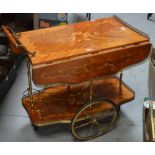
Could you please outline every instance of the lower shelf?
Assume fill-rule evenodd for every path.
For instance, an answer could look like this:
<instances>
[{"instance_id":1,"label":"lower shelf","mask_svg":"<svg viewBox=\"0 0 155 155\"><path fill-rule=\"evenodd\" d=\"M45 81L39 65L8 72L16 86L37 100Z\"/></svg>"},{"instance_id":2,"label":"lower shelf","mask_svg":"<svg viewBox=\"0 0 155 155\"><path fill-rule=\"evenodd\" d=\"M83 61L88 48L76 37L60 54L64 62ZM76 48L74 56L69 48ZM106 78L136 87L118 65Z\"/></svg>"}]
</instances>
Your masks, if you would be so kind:
<instances>
[{"instance_id":1,"label":"lower shelf","mask_svg":"<svg viewBox=\"0 0 155 155\"><path fill-rule=\"evenodd\" d=\"M33 125L38 126L43 126L58 123L70 123L76 114L83 106L89 102L90 92L89 82L86 82L74 85L70 85L70 87L67 86L69 85L64 85L52 87L41 91L37 91L33 93L33 109L30 103L30 99L29 96L24 96L22 100L23 105L27 112L30 118ZM134 99L135 94L134 93L127 85L122 82L120 86L120 80L114 77L106 77L108 78L97 79L93 81L93 100L96 100L101 98L105 98L113 101L116 105L120 106L122 104Z\"/></svg>"}]
</instances>

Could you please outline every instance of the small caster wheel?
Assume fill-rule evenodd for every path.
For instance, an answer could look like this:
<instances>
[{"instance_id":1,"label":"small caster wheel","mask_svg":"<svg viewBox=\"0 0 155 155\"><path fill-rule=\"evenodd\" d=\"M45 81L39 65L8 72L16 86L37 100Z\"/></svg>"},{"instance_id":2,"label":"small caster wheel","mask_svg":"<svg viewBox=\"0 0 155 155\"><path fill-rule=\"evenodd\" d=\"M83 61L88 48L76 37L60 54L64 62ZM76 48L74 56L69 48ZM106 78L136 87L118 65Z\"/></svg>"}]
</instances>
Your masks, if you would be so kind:
<instances>
[{"instance_id":1,"label":"small caster wheel","mask_svg":"<svg viewBox=\"0 0 155 155\"><path fill-rule=\"evenodd\" d=\"M39 127L38 126L34 126L33 124L33 127L34 131L38 131L39 129Z\"/></svg>"}]
</instances>

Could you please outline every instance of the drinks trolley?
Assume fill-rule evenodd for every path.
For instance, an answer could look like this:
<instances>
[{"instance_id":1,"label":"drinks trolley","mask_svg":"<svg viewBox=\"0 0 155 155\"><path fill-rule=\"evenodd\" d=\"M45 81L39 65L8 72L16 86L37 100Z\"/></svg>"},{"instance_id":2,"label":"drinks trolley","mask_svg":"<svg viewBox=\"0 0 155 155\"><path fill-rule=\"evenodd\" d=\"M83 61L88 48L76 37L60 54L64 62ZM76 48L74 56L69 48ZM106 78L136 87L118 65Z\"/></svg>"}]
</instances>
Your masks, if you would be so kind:
<instances>
[{"instance_id":1,"label":"drinks trolley","mask_svg":"<svg viewBox=\"0 0 155 155\"><path fill-rule=\"evenodd\" d=\"M74 137L80 140L88 140L99 136L111 130L115 126L119 110L121 105L134 99L135 94L133 90L122 81L122 70L144 61L150 55L151 44L147 35L132 27L115 15L114 17L100 19L93 21L88 21L72 24L16 33L10 28L6 26L2 26L3 30L10 42L10 47L14 53L19 54L25 52L27 56L27 66L28 88L24 93L22 100L23 105L28 114L32 124L35 130L38 130L38 127L60 123L71 123L71 130ZM44 87L40 90L34 90L32 87L32 80L35 85ZM116 73L120 73L120 77L116 77Z\"/></svg>"}]
</instances>

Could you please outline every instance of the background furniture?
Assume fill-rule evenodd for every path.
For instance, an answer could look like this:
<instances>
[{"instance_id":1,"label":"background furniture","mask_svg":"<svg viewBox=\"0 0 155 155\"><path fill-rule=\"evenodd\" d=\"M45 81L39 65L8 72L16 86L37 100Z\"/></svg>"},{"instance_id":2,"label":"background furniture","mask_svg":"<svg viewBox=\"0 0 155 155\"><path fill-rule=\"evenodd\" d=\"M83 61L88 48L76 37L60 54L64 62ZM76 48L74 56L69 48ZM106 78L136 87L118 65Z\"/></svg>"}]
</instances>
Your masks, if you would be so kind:
<instances>
[{"instance_id":1,"label":"background furniture","mask_svg":"<svg viewBox=\"0 0 155 155\"><path fill-rule=\"evenodd\" d=\"M17 55L12 53L9 47L9 43L8 40L4 34L1 30L1 28L0 29L0 103L9 90L9 89L13 83L16 78L17 74L17 69L20 65L21 61L25 58L24 54L22 55ZM33 27L33 14L16 14L12 13L12 14L7 13L3 14L4 13L0 14L0 28L2 25L3 24L8 25L16 32L24 31L27 30L31 30Z\"/></svg>"},{"instance_id":2,"label":"background furniture","mask_svg":"<svg viewBox=\"0 0 155 155\"><path fill-rule=\"evenodd\" d=\"M8 55L8 50L5 48L4 44L5 45L7 46L7 42L6 38L2 36L1 38L0 36L0 102L1 102L3 98L4 98L7 93L9 89L13 83L16 77L17 73L16 74L16 69L14 61L14 58L13 57Z\"/></svg>"}]
</instances>

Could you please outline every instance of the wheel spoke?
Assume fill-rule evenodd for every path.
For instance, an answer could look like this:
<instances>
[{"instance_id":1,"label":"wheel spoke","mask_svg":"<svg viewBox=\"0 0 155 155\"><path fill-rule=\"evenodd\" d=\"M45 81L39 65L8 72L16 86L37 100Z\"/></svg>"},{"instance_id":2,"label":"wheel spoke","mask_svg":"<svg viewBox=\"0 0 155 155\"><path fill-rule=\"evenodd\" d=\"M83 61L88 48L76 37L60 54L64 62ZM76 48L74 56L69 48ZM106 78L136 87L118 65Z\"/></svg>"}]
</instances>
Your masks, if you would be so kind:
<instances>
[{"instance_id":1,"label":"wheel spoke","mask_svg":"<svg viewBox=\"0 0 155 155\"><path fill-rule=\"evenodd\" d=\"M100 123L96 121L95 120L95 124L99 126L100 127L102 127Z\"/></svg>"},{"instance_id":2,"label":"wheel spoke","mask_svg":"<svg viewBox=\"0 0 155 155\"><path fill-rule=\"evenodd\" d=\"M94 124L94 122L93 122L88 130L86 134L87 137L88 135L88 134L93 126Z\"/></svg>"},{"instance_id":3,"label":"wheel spoke","mask_svg":"<svg viewBox=\"0 0 155 155\"><path fill-rule=\"evenodd\" d=\"M94 122L93 120L90 121L84 124L78 126L73 129L79 129L77 128L83 127L90 124Z\"/></svg>"},{"instance_id":4,"label":"wheel spoke","mask_svg":"<svg viewBox=\"0 0 155 155\"><path fill-rule=\"evenodd\" d=\"M84 117L77 118L76 122L79 122L85 120L92 120L93 118L94 117L88 114L87 116L82 116Z\"/></svg>"},{"instance_id":5,"label":"wheel spoke","mask_svg":"<svg viewBox=\"0 0 155 155\"><path fill-rule=\"evenodd\" d=\"M105 133L110 130L112 126L115 121L116 116L117 112L115 108L114 103L111 101L105 100L101 100L95 102L89 103L80 111L79 112L75 117L72 124L72 132L75 137L79 139L91 139L96 137L102 134L103 133Z\"/></svg>"}]
</instances>

